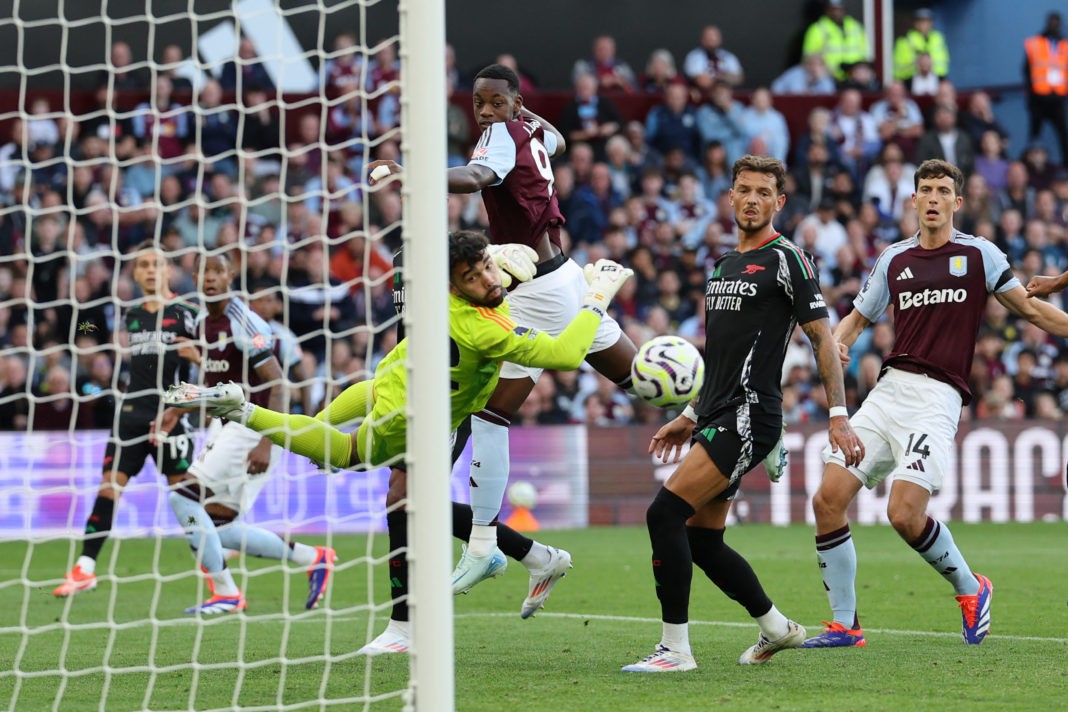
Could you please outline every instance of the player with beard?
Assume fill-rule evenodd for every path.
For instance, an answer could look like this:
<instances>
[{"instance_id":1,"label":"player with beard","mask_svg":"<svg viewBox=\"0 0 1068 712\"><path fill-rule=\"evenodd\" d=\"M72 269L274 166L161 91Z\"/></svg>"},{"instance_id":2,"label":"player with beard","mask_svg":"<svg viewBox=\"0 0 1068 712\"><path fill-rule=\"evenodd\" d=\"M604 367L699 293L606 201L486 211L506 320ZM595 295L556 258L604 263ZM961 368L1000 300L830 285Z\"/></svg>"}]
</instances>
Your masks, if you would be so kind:
<instances>
[{"instance_id":1,"label":"player with beard","mask_svg":"<svg viewBox=\"0 0 1068 712\"><path fill-rule=\"evenodd\" d=\"M723 542L727 516L743 476L772 451L780 437L782 425L781 377L786 348L796 324L800 324L811 342L830 408L829 440L833 449L842 451L849 465L859 462L864 452L846 417L843 373L811 257L777 232L771 222L785 204L785 169L779 160L748 155L735 162L729 199L739 231L739 247L718 258L706 287L706 375L698 398L677 418L653 435L649 451L664 461L678 461L685 443L692 445L647 510L647 523L652 549L652 567L662 615L662 637L653 654L621 669L627 672L670 672L696 669L688 637L688 609L693 570L695 563L726 595L741 604L760 626L758 642L740 655L739 664L761 664L782 649L803 644L806 630L777 611L746 559Z\"/></svg>"},{"instance_id":2,"label":"player with beard","mask_svg":"<svg viewBox=\"0 0 1068 712\"><path fill-rule=\"evenodd\" d=\"M608 304L632 272L614 262L604 259L584 269L588 283L579 312L557 338L512 321L500 272L483 235L462 231L450 234L450 367L452 428L456 428L465 417L482 409L495 389L503 360L534 367L567 370L577 368L593 343ZM188 409L204 406L208 412L244 424L294 452L339 469L362 469L393 465L402 460L406 449L406 358L408 343L404 338L380 363L373 379L352 385L317 418L283 413L246 401L242 387L232 383L209 389L183 383L166 394L165 404ZM401 636L406 645L408 627L395 620L380 638L383 646ZM506 559L496 548L492 563L483 576L496 576L506 568ZM363 417L363 423L350 435L330 425ZM390 487L398 486L395 495L402 495L404 482L395 468Z\"/></svg>"},{"instance_id":3,"label":"player with beard","mask_svg":"<svg viewBox=\"0 0 1068 712\"><path fill-rule=\"evenodd\" d=\"M515 286L507 296L513 320L553 336L560 335L580 310L587 286L582 269L563 252L559 233L564 220L558 204L551 159L565 152L564 138L553 125L524 106L516 73L501 65L489 65L476 74L472 93L474 117L483 132L467 165L448 169L448 184L450 193L480 193L489 217L489 231L494 250L511 250L509 243L518 243L536 252L537 271L533 278ZM543 370L509 361L503 365L496 391L472 419L471 504L474 514L470 543L453 574L453 592L462 594L487 576L486 572L500 555L493 523L499 513L509 476L508 427ZM621 388L630 389L630 367L637 349L612 317L603 315L586 361ZM391 161L370 162L368 172L385 165L393 173L401 173L401 166Z\"/></svg>"}]
</instances>

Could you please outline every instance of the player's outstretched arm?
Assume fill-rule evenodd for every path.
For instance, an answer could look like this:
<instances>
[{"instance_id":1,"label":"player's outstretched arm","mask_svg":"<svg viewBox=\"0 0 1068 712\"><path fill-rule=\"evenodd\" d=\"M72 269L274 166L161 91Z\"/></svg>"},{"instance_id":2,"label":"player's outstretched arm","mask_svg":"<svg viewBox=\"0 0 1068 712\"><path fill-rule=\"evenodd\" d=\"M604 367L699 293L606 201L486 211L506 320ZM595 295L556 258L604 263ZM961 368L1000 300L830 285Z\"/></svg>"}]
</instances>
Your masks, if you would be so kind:
<instances>
[{"instance_id":1,"label":"player's outstretched arm","mask_svg":"<svg viewBox=\"0 0 1068 712\"><path fill-rule=\"evenodd\" d=\"M1057 292L1063 291L1068 285L1068 270L1059 275L1055 276L1048 276L1036 275L1031 278L1026 286L1026 293L1029 298L1038 297L1045 297Z\"/></svg>"},{"instance_id":2,"label":"player's outstretched arm","mask_svg":"<svg viewBox=\"0 0 1068 712\"><path fill-rule=\"evenodd\" d=\"M847 414L833 415L835 407L845 410L846 402L843 373L838 351L838 343L831 333L828 320L824 318L802 324L802 328L809 339L816 357L818 372L825 389L828 404L833 414L829 419L829 440L833 451L841 449L847 466L856 466L863 460L864 454L863 444L850 425Z\"/></svg>"},{"instance_id":3,"label":"player's outstretched arm","mask_svg":"<svg viewBox=\"0 0 1068 712\"><path fill-rule=\"evenodd\" d=\"M555 152L551 154L551 158L557 157L563 154L566 150L566 143L563 134L554 126L544 118L533 112L528 107L524 106L521 110L521 115L525 117L539 122L545 131L552 133L556 136L557 144Z\"/></svg>"},{"instance_id":4,"label":"player's outstretched arm","mask_svg":"<svg viewBox=\"0 0 1068 712\"><path fill-rule=\"evenodd\" d=\"M463 194L474 193L492 185L498 181L497 174L489 166L468 164L467 165L449 168L447 172L448 189L449 193Z\"/></svg>"},{"instance_id":5,"label":"player's outstretched arm","mask_svg":"<svg viewBox=\"0 0 1068 712\"><path fill-rule=\"evenodd\" d=\"M1062 337L1068 337L1068 315L1047 302L1029 298L1028 292L1021 285L1010 290L995 294L996 299L1014 314L1026 319L1050 334Z\"/></svg>"}]
</instances>

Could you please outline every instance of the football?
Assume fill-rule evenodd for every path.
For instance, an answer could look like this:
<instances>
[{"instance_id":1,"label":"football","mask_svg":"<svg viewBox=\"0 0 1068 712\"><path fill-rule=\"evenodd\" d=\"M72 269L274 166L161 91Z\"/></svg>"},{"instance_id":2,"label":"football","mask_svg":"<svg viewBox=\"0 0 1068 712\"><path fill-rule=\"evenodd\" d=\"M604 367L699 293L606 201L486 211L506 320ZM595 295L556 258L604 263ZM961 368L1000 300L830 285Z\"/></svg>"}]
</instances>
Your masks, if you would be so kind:
<instances>
[{"instance_id":1,"label":"football","mask_svg":"<svg viewBox=\"0 0 1068 712\"><path fill-rule=\"evenodd\" d=\"M703 382L704 360L695 346L681 337L673 336L661 336L650 340L640 347L633 361L631 371L634 391L645 402L658 407L666 407L684 405L696 396Z\"/></svg>"},{"instance_id":2,"label":"football","mask_svg":"<svg viewBox=\"0 0 1068 712\"><path fill-rule=\"evenodd\" d=\"M537 504L538 494L536 488L528 481L516 481L509 486L507 490L507 497L509 502L513 507L522 508L529 510L533 509Z\"/></svg>"}]
</instances>

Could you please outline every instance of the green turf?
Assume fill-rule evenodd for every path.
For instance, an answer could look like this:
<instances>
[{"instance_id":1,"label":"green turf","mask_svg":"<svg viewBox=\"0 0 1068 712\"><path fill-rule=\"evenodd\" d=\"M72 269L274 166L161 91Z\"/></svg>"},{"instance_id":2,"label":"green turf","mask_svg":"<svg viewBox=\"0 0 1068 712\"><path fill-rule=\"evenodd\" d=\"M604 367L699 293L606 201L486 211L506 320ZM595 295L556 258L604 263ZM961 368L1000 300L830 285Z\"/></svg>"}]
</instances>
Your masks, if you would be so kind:
<instances>
[{"instance_id":1,"label":"green turf","mask_svg":"<svg viewBox=\"0 0 1068 712\"><path fill-rule=\"evenodd\" d=\"M456 709L461 710L675 710L719 707L742 710L1011 709L1063 709L1068 691L1067 523L953 525L954 535L973 566L995 584L992 633L981 647L964 646L960 638L960 618L949 587L886 527L854 527L859 563L858 594L869 647L862 649L784 652L764 666L738 667L737 656L757 639L756 625L702 576L696 577L691 609L691 642L700 667L694 672L659 675L623 674L618 668L650 653L660 631L643 528L610 528L544 533L542 540L571 550L576 567L554 592L547 610L533 620L520 621L517 610L526 590L526 571L514 562L504 577L483 584L456 602ZM254 560L242 567L250 612L198 623L180 614L199 596L186 548L181 540L111 542L97 569L120 577L68 602L49 595L70 559L72 547L62 542L36 546L28 563L25 543L0 543L0 703L12 710L264 709L345 699L333 709L399 710L408 674L407 656L353 657L352 652L383 627L388 610L373 621L366 607L371 572L380 604L386 593L381 566L368 568L366 538L348 537L333 540L343 560L325 609L309 613L302 608L306 578ZM749 558L779 609L814 630L828 614L808 527L741 526L728 532L728 541ZM375 538L374 555L384 554L385 537ZM155 562L166 581L147 576ZM161 623L153 628L141 622L154 615Z\"/></svg>"}]
</instances>

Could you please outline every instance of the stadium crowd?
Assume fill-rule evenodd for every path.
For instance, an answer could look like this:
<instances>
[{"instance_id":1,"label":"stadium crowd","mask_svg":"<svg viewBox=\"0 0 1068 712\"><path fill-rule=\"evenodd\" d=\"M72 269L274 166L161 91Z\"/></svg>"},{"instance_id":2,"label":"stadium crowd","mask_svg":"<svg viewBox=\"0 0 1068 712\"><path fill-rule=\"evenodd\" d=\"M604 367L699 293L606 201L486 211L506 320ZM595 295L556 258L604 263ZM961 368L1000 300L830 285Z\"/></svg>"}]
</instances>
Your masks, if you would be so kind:
<instances>
[{"instance_id":1,"label":"stadium crowd","mask_svg":"<svg viewBox=\"0 0 1068 712\"><path fill-rule=\"evenodd\" d=\"M401 198L396 181L368 190L363 167L368 159L399 157L399 62L389 42L364 57L352 36L340 34L320 72L322 95L332 101L283 123L273 83L248 40L217 78L201 79L177 47L164 48L155 71L124 70L134 59L121 41L111 48L112 88L150 98L120 112L106 76L95 96L97 110L75 121L64 117L44 97L32 100L0 152L0 349L0 429L108 428L114 411L113 384L122 383L120 307L139 295L129 273L133 246L154 235L176 256L176 293L191 295L196 252L229 247L253 308L284 332L283 364L305 387L292 394L293 411L316 410L346 383L366 378L396 340L391 255L400 245ZM816 257L832 319L845 315L882 248L914 233L918 225L910 204L914 166L930 157L960 165L968 180L957 229L990 238L1006 253L1021 279L1068 270L1068 167L1039 143L1028 143L1021 156L1008 156L1009 139L1025 129L999 123L983 90L959 98L951 80L950 57L926 10L916 12L915 25L896 45L894 80L883 88L841 2L828 2L827 13L805 35L803 57L767 87L747 85L743 67L718 26L705 26L684 58L656 49L635 72L612 36L593 37L591 54L574 62L572 98L553 120L567 138L569 151L553 168L568 249L579 264L609 256L636 271L616 300L616 316L635 343L673 332L704 346L704 287L709 268L737 239L727 199L732 162L745 153L776 156L788 165L787 203L775 227ZM1068 345L1018 321L991 298L971 374L975 399L963 418L1061 418L1068 409ZM611 383L585 370L542 378L521 410L520 423L613 425L661 420L660 412L626 399ZM787 355L783 387L787 423L826 419L826 404L804 336L797 329ZM450 47L445 66L455 102L447 106L449 164L464 165L477 135L465 109L469 80ZM872 389L892 340L893 323L882 322L854 349L846 380L852 407ZM449 195L450 229L485 229L488 221L479 195ZM829 97L809 113L805 127L790 126L774 105L780 97L803 94ZM624 116L615 103L623 95L655 96L643 117ZM495 58L519 71L535 111L538 86L513 55Z\"/></svg>"}]
</instances>

